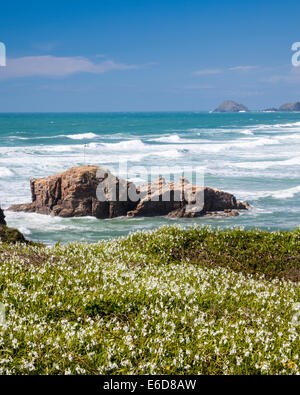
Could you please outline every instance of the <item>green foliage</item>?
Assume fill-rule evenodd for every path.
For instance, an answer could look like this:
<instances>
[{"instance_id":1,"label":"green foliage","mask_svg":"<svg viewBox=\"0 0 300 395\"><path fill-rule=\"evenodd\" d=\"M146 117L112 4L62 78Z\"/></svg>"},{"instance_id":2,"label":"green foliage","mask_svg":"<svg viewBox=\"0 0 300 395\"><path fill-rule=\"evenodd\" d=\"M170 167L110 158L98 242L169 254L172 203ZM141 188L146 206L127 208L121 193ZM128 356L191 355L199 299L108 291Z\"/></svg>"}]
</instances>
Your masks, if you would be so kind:
<instances>
[{"instance_id":1,"label":"green foliage","mask_svg":"<svg viewBox=\"0 0 300 395\"><path fill-rule=\"evenodd\" d=\"M93 244L82 243L58 244L52 248L38 245L0 243L0 302L4 304L6 312L6 323L0 330L0 373L5 374L243 374L299 374L299 326L295 325L295 303L299 302L300 231L271 233L254 230L213 230L209 228L191 228L185 231L178 227L164 227L155 231L139 233L115 240Z\"/></svg>"},{"instance_id":2,"label":"green foliage","mask_svg":"<svg viewBox=\"0 0 300 395\"><path fill-rule=\"evenodd\" d=\"M19 242L23 243L27 241L25 239L23 235L23 234L16 229L7 227L6 225L0 225L0 240L4 243L15 243Z\"/></svg>"},{"instance_id":3,"label":"green foliage","mask_svg":"<svg viewBox=\"0 0 300 395\"><path fill-rule=\"evenodd\" d=\"M258 230L245 231L241 229L227 230L213 230L209 228L202 228L198 227L192 228L187 231L174 227L164 227L154 233L135 234L125 241L129 248L137 248L141 251L151 255L154 260L165 262L175 262L186 261L201 264L211 267L220 266L247 273L255 274L256 273L263 274L270 278L282 277L296 281L300 281L300 229L290 232L266 232Z\"/></svg>"}]
</instances>

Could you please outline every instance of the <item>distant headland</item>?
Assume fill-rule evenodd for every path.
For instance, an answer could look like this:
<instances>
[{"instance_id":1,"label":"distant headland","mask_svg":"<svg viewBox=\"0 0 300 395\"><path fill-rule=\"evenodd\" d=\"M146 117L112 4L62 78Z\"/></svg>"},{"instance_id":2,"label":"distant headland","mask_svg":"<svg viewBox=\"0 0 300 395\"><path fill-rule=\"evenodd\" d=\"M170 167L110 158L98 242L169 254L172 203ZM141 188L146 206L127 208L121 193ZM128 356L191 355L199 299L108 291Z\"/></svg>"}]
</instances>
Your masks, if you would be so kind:
<instances>
[{"instance_id":1,"label":"distant headland","mask_svg":"<svg viewBox=\"0 0 300 395\"><path fill-rule=\"evenodd\" d=\"M223 102L213 111L211 112L216 113L222 113L227 112L225 113L249 112L250 110L243 104L230 100L227 100ZM287 103L286 103L277 108L274 107L261 110L263 112L277 112L275 111L284 112L300 112L300 101L295 102Z\"/></svg>"},{"instance_id":2,"label":"distant headland","mask_svg":"<svg viewBox=\"0 0 300 395\"><path fill-rule=\"evenodd\" d=\"M223 102L212 112L247 112L249 111L247 107L245 105L229 100Z\"/></svg>"}]
</instances>

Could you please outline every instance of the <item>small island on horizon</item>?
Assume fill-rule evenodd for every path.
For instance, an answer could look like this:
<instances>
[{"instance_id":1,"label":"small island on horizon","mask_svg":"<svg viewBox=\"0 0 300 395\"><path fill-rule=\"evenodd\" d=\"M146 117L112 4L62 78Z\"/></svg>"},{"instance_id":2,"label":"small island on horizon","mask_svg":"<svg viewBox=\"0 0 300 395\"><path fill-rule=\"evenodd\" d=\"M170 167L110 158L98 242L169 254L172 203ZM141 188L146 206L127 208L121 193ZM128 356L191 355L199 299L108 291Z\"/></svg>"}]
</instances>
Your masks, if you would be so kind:
<instances>
[{"instance_id":1,"label":"small island on horizon","mask_svg":"<svg viewBox=\"0 0 300 395\"><path fill-rule=\"evenodd\" d=\"M218 107L211 112L214 113L238 113L249 112L252 111L248 109L248 107L243 104L230 100L224 100ZM299 112L300 110L300 101L296 101L298 102L292 102L286 103L280 106L279 108L273 107L261 110L261 112Z\"/></svg>"}]
</instances>

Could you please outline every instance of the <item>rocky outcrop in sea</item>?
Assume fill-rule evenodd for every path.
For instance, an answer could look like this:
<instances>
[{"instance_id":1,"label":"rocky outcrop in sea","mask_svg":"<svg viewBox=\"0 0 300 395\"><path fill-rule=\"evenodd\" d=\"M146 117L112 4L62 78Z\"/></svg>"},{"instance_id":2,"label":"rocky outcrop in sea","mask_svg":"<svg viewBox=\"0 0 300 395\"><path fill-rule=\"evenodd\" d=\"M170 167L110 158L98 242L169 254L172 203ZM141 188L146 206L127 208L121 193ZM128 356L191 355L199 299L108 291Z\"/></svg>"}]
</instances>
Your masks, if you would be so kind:
<instances>
[{"instance_id":1,"label":"rocky outcrop in sea","mask_svg":"<svg viewBox=\"0 0 300 395\"><path fill-rule=\"evenodd\" d=\"M237 201L233 194L212 188L195 186L183 178L178 182L168 182L161 178L152 183L148 183L137 187L131 182L116 177L107 169L96 166L82 166L72 168L66 171L50 177L30 180L32 203L14 205L8 210L17 211L32 212L56 216L67 217L93 216L100 219L112 218L122 216L135 217L139 216L148 217L156 216L187 217L193 217L207 215L221 215L225 216L238 215L238 210L247 210L250 206L246 203Z\"/></svg>"},{"instance_id":2,"label":"rocky outcrop in sea","mask_svg":"<svg viewBox=\"0 0 300 395\"><path fill-rule=\"evenodd\" d=\"M300 102L298 101L299 102L290 103L286 103L282 105L279 107L279 111L284 111L291 112L300 111Z\"/></svg>"},{"instance_id":3,"label":"rocky outcrop in sea","mask_svg":"<svg viewBox=\"0 0 300 395\"><path fill-rule=\"evenodd\" d=\"M128 200L127 196L119 196L119 200L115 202L111 195L113 190L126 192L133 184L114 176L106 169L96 166L78 166L53 176L37 179L31 179L30 184L32 199L31 203L15 205L8 209L14 211L35 212L40 214L44 214L63 217L72 217L93 216L101 219L117 217L126 215L128 211L133 209L137 203ZM99 201L96 194L98 186L102 183L106 188L105 193L106 197L105 201Z\"/></svg>"},{"instance_id":4,"label":"rocky outcrop in sea","mask_svg":"<svg viewBox=\"0 0 300 395\"><path fill-rule=\"evenodd\" d=\"M229 101L225 101L218 106L213 112L247 112L249 111L247 107L244 105L233 101L227 100Z\"/></svg>"},{"instance_id":5,"label":"rocky outcrop in sea","mask_svg":"<svg viewBox=\"0 0 300 395\"><path fill-rule=\"evenodd\" d=\"M237 211L232 210L249 209L249 204L237 201L235 197L231 194L214 188L196 186L192 184L184 178L181 178L180 182L167 182L164 178L160 178L153 183L144 184L137 189L140 196L140 200L135 209L126 215L133 217L140 216L146 217L156 215L175 217L184 217L191 218L211 214L216 214L228 216L234 215L238 215Z\"/></svg>"}]
</instances>

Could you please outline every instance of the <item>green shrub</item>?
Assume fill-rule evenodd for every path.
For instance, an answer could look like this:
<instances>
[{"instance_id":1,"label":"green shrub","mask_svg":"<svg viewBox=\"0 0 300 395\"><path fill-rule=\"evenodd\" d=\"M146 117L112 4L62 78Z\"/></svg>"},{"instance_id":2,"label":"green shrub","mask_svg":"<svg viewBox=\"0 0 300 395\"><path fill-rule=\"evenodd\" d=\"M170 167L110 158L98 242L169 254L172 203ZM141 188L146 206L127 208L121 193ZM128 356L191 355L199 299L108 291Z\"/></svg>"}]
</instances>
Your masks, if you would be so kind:
<instances>
[{"instance_id":1,"label":"green shrub","mask_svg":"<svg viewBox=\"0 0 300 395\"><path fill-rule=\"evenodd\" d=\"M269 232L235 230L215 231L208 228L192 228L184 231L176 226L132 235L125 238L93 244L82 243L58 244L53 247L0 243L0 302L4 304L6 312L6 322L0 329L0 373L9 374L299 374L299 328L297 324L296 303L300 301L299 282L299 229L292 232Z\"/></svg>"}]
</instances>

